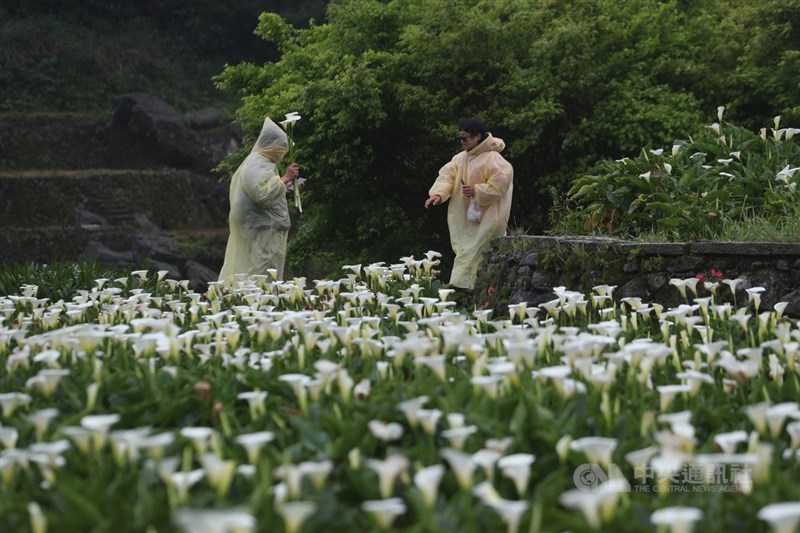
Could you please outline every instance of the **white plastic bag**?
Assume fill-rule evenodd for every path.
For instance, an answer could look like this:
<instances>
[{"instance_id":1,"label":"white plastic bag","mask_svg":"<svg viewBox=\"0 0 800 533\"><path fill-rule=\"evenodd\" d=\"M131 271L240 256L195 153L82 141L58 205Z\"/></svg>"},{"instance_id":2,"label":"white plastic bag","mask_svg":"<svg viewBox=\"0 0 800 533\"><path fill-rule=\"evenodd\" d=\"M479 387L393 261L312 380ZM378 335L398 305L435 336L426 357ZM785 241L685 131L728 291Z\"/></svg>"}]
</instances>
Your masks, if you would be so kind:
<instances>
[{"instance_id":1,"label":"white plastic bag","mask_svg":"<svg viewBox=\"0 0 800 533\"><path fill-rule=\"evenodd\" d=\"M466 215L467 221L477 223L481 221L483 213L483 210L474 196L470 202L467 211Z\"/></svg>"}]
</instances>

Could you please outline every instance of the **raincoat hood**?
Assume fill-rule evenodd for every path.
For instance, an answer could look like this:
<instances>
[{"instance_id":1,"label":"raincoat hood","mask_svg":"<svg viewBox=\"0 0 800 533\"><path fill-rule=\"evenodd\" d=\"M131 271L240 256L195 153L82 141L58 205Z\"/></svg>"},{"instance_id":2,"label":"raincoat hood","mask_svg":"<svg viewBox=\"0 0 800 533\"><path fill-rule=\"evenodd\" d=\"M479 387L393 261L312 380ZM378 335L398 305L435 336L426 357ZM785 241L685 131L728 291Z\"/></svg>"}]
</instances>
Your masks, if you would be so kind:
<instances>
[{"instance_id":1,"label":"raincoat hood","mask_svg":"<svg viewBox=\"0 0 800 533\"><path fill-rule=\"evenodd\" d=\"M264 122L259 136L250 153L257 153L263 157L274 163L278 163L288 151L288 137L282 128L268 117L267 117Z\"/></svg>"},{"instance_id":2,"label":"raincoat hood","mask_svg":"<svg viewBox=\"0 0 800 533\"><path fill-rule=\"evenodd\" d=\"M505 144L503 140L495 137L494 138L490 132L483 141L467 153L472 157L483 153L492 151L501 152L505 149Z\"/></svg>"}]
</instances>

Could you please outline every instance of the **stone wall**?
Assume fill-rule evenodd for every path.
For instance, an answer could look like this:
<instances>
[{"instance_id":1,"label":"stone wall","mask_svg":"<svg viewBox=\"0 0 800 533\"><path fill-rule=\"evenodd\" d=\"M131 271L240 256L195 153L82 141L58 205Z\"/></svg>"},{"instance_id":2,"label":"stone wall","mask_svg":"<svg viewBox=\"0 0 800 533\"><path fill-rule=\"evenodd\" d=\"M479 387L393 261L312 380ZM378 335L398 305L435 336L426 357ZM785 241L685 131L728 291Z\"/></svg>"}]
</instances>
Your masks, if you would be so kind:
<instances>
[{"instance_id":1,"label":"stone wall","mask_svg":"<svg viewBox=\"0 0 800 533\"><path fill-rule=\"evenodd\" d=\"M106 118L75 114L0 114L0 264L94 261L101 265L117 268L166 270L172 279L188 279L192 287L203 292L209 281L216 280L223 260L228 233L228 185L220 183L212 170L228 154L240 148L242 131L236 126L224 122L221 111L207 108L180 115L165 102L146 94L132 93L120 96L110 124Z\"/></svg>"},{"instance_id":2,"label":"stone wall","mask_svg":"<svg viewBox=\"0 0 800 533\"><path fill-rule=\"evenodd\" d=\"M742 279L736 286L736 303L743 304L748 302L747 288L762 287L760 309L771 309L776 302L788 302L787 315L800 318L800 243L727 242L655 243L626 242L607 238L585 238L526 236L496 238L485 255L485 262L475 287L475 303L479 306L486 304L496 306L496 313L506 315L505 303L527 302L532 306L554 299L553 287L562 286L589 294L594 286L603 284L616 285L615 298L641 297L643 302L654 302L673 307L686 302L677 288L669 283L672 278L682 279L700 276L712 280L712 269L719 279ZM734 296L728 285L721 283L717 294L731 302ZM697 296L708 296L709 292L701 287ZM689 302L694 297L690 291Z\"/></svg>"}]
</instances>

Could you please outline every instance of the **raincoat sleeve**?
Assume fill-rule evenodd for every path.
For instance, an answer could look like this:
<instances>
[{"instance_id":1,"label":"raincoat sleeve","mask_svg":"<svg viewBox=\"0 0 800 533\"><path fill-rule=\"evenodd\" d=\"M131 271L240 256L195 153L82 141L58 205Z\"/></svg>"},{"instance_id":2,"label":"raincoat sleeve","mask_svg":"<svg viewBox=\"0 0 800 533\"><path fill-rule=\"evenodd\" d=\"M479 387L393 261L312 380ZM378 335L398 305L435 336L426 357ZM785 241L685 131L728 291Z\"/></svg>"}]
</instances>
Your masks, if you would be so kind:
<instances>
[{"instance_id":1,"label":"raincoat sleeve","mask_svg":"<svg viewBox=\"0 0 800 533\"><path fill-rule=\"evenodd\" d=\"M429 198L439 194L441 202L445 202L452 196L458 171L456 162L454 158L440 169L438 176L432 187L429 189Z\"/></svg>"},{"instance_id":2,"label":"raincoat sleeve","mask_svg":"<svg viewBox=\"0 0 800 533\"><path fill-rule=\"evenodd\" d=\"M286 189L278 174L276 165L267 161L262 158L261 158L250 163L244 171L242 183L242 189L259 207L268 208L274 205L286 196Z\"/></svg>"},{"instance_id":3,"label":"raincoat sleeve","mask_svg":"<svg viewBox=\"0 0 800 533\"><path fill-rule=\"evenodd\" d=\"M513 167L498 153L492 153L489 159L481 170L482 176L484 183L479 183L475 185L475 198L482 207L486 207L494 204L505 196L513 180Z\"/></svg>"}]
</instances>

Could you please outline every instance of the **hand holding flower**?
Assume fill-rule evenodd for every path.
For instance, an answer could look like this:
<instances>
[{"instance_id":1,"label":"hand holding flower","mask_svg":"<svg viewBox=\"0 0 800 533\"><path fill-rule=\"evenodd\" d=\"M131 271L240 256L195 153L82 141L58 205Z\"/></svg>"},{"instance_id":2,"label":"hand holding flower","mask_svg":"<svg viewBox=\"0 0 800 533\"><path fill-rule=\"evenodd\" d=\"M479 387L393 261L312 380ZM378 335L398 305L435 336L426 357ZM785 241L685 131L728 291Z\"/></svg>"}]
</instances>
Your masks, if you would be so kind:
<instances>
[{"instance_id":1,"label":"hand holding flower","mask_svg":"<svg viewBox=\"0 0 800 533\"><path fill-rule=\"evenodd\" d=\"M281 180L287 188L289 184L293 182L300 174L299 167L296 163L293 163L287 167L285 172L281 179Z\"/></svg>"},{"instance_id":2,"label":"hand holding flower","mask_svg":"<svg viewBox=\"0 0 800 533\"><path fill-rule=\"evenodd\" d=\"M287 157L289 165L284 176L285 177L290 176L290 169L294 166L296 171L290 181L294 182L293 188L295 200L295 204L298 210L302 213L302 205L300 195L300 188L296 181L299 174L299 170L294 163L295 159L295 148L293 138L293 131L294 123L302 119L297 112L292 112L287 114L285 120L279 123L286 131L288 139L288 150Z\"/></svg>"}]
</instances>

